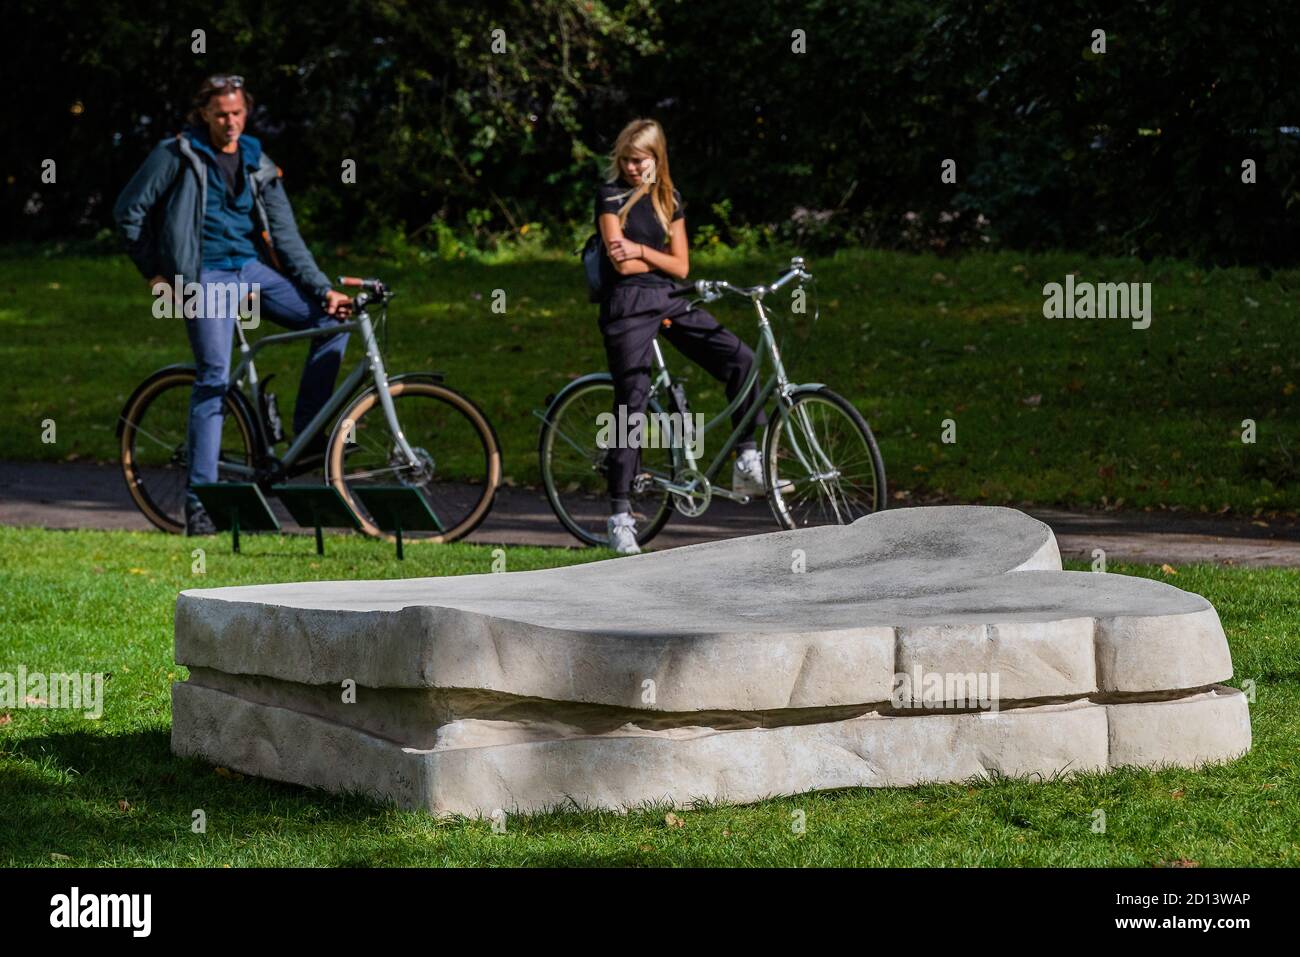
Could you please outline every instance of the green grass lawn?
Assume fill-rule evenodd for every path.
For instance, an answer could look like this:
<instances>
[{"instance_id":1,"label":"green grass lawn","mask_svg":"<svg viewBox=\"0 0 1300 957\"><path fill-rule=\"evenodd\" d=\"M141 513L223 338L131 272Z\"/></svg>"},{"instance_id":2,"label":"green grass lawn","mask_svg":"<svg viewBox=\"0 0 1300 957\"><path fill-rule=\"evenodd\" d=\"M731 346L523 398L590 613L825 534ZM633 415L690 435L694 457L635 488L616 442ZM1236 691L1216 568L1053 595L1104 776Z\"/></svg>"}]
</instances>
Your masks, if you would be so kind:
<instances>
[{"instance_id":1,"label":"green grass lawn","mask_svg":"<svg viewBox=\"0 0 1300 957\"><path fill-rule=\"evenodd\" d=\"M893 490L899 497L985 503L1107 505L1295 512L1300 506L1300 353L1294 346L1300 273L1285 270L1264 279L1251 270L1201 270L1182 262L1091 259L1071 254L974 254L957 260L850 249L810 264L818 277L821 318L806 337L790 336L786 359L796 381L823 381L855 402L878 434ZM535 408L574 376L603 367L604 354L575 256L538 254L495 262L461 261L418 265L326 257L326 271L379 274L400 292L390 315L389 371L438 370L483 406L501 434L507 478L523 485L537 481ZM0 248L0 375L12 394L0 458L115 460L114 420L134 384L160 365L190 359L180 321L153 319L145 286L123 256L78 257ZM1134 331L1127 320L1043 319L1042 289L1071 273L1081 280L1151 282L1154 305L1151 328ZM747 284L774 279L783 260L725 252L694 255L692 278L719 277ZM721 388L668 349L674 369L689 372L695 410L712 413L722 407ZM287 417L305 346L295 346L261 368L279 374L276 384ZM742 303L727 300L711 308L752 344L755 324ZM1256 443L1240 441L1244 419L1256 422ZM42 422L54 419L57 442L42 443ZM947 419L956 425L956 444L940 441ZM496 289L505 291L506 313L491 311Z\"/></svg>"},{"instance_id":2,"label":"green grass lawn","mask_svg":"<svg viewBox=\"0 0 1300 957\"><path fill-rule=\"evenodd\" d=\"M1237 763L1200 770L1122 771L1039 782L1005 780L891 790L851 790L796 796L738 808L707 808L678 812L684 827L667 826L663 809L628 813L568 813L509 819L505 834L494 834L490 821L434 818L293 786L222 773L200 761L174 758L169 751L171 681L186 677L172 655L172 617L177 591L190 587L311 579L371 578L488 572L494 556L489 546L410 547L404 567L394 562L387 545L349 537L330 538L325 558L315 556L310 537L246 537L243 556L230 556L227 539L206 540L206 573L193 575L192 540L150 533L56 532L0 528L0 672L107 672L105 711L99 721L63 711L23 708L0 713L0 865L136 866L401 865L1153 865L1192 860L1203 866L1300 865L1300 781L1296 745L1300 733L1300 571L1185 567L1173 579L1142 566L1112 566L1112 572L1160 577L1214 601L1228 634L1237 678L1255 682L1254 749ZM607 552L507 548L510 571L590 560ZM190 831L195 809L206 814L206 834ZM1096 809L1106 812L1105 834L1091 831Z\"/></svg>"}]
</instances>

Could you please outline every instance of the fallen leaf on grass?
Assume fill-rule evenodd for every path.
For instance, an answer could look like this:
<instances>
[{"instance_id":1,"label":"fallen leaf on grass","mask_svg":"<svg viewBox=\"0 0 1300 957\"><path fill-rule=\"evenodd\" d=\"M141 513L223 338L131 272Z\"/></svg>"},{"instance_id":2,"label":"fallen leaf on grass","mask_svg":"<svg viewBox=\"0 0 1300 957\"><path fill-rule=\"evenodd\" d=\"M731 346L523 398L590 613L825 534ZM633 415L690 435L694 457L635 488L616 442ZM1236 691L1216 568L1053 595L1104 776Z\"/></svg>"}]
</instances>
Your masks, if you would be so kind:
<instances>
[{"instance_id":1,"label":"fallen leaf on grass","mask_svg":"<svg viewBox=\"0 0 1300 957\"><path fill-rule=\"evenodd\" d=\"M1178 575L1177 569L1166 563L1161 565L1160 571L1166 575Z\"/></svg>"},{"instance_id":2,"label":"fallen leaf on grass","mask_svg":"<svg viewBox=\"0 0 1300 957\"><path fill-rule=\"evenodd\" d=\"M120 799L118 802L118 809L124 813L128 812L131 808L129 802L124 799Z\"/></svg>"},{"instance_id":3,"label":"fallen leaf on grass","mask_svg":"<svg viewBox=\"0 0 1300 957\"><path fill-rule=\"evenodd\" d=\"M1172 791L1170 796L1174 799L1181 799L1184 795L1185 791L1181 788Z\"/></svg>"},{"instance_id":4,"label":"fallen leaf on grass","mask_svg":"<svg viewBox=\"0 0 1300 957\"><path fill-rule=\"evenodd\" d=\"M670 827L685 828L685 821L674 813L670 812L665 815L665 824Z\"/></svg>"},{"instance_id":5,"label":"fallen leaf on grass","mask_svg":"<svg viewBox=\"0 0 1300 957\"><path fill-rule=\"evenodd\" d=\"M214 767L214 773L219 776L236 781L243 780L244 776L237 772L233 772L224 767Z\"/></svg>"},{"instance_id":6,"label":"fallen leaf on grass","mask_svg":"<svg viewBox=\"0 0 1300 957\"><path fill-rule=\"evenodd\" d=\"M12 722L12 717L9 713L0 714L0 726L6 725Z\"/></svg>"},{"instance_id":7,"label":"fallen leaf on grass","mask_svg":"<svg viewBox=\"0 0 1300 957\"><path fill-rule=\"evenodd\" d=\"M69 861L73 859L70 856L56 852L52 852L49 857L53 860L62 860Z\"/></svg>"},{"instance_id":8,"label":"fallen leaf on grass","mask_svg":"<svg viewBox=\"0 0 1300 957\"><path fill-rule=\"evenodd\" d=\"M1184 858L1180 858L1173 861L1161 861L1155 866L1159 867L1182 868L1195 868L1200 866L1199 862Z\"/></svg>"}]
</instances>

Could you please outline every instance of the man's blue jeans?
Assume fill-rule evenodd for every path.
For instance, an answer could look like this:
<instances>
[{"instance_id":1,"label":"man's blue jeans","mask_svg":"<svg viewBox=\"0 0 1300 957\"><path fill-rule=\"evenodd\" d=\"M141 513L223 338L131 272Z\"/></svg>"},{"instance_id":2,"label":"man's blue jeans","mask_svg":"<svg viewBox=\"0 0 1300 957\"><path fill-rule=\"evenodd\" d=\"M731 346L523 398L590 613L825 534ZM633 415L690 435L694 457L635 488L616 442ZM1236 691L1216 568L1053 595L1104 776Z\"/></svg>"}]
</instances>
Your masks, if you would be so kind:
<instances>
[{"instance_id":1,"label":"man's blue jeans","mask_svg":"<svg viewBox=\"0 0 1300 957\"><path fill-rule=\"evenodd\" d=\"M204 304L216 301L212 316L201 310L201 318L186 318L186 328L197 365L197 375L191 398L188 428L189 462L188 485L217 482L223 417L223 399L227 386L238 303L230 303L225 295L207 295L210 283L256 283L260 301L260 315L292 330L322 327L336 322L310 294L305 294L292 281L256 259L235 270L203 270L199 280L204 290ZM345 333L311 339L293 416L293 432L298 435L331 396L349 336ZM201 506L195 493L187 492L187 506L191 509Z\"/></svg>"}]
</instances>

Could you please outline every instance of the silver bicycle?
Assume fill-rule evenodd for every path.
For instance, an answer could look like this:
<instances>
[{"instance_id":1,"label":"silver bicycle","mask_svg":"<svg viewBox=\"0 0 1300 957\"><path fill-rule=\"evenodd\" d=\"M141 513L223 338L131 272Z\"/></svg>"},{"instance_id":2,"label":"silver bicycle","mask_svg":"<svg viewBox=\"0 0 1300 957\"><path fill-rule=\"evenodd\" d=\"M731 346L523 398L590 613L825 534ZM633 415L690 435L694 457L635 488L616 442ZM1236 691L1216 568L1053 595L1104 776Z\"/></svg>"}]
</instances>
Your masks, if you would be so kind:
<instances>
[{"instance_id":1,"label":"silver bicycle","mask_svg":"<svg viewBox=\"0 0 1300 957\"><path fill-rule=\"evenodd\" d=\"M235 323L239 351L223 400L223 420L218 467L219 482L255 482L270 496L275 484L323 469L325 483L333 486L356 516L362 533L390 540L354 493L358 487L403 485L419 489L443 526L438 533L410 533L408 538L447 543L465 537L481 523L490 509L501 480L501 449L492 424L472 400L445 385L442 373L387 373L381 349L392 291L380 280L340 276L340 285L358 288L350 319L323 327L264 336L249 344L239 323ZM183 533L189 449L187 437L190 397L197 373L194 365L180 364L159 369L138 386L126 402L117 423L123 474L134 503L155 526L167 532ZM352 330L360 335L365 352L308 425L280 452L276 446L286 442L274 396L267 389L273 376L259 377L255 356L264 349Z\"/></svg>"}]
</instances>

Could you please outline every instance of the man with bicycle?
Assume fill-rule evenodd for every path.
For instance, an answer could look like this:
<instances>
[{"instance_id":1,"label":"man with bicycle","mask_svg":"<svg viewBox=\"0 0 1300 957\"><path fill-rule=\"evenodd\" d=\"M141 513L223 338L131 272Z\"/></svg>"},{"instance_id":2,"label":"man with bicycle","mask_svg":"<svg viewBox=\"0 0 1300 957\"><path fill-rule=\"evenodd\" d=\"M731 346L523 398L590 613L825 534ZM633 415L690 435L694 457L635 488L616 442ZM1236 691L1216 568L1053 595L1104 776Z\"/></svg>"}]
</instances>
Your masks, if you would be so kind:
<instances>
[{"instance_id":1,"label":"man with bicycle","mask_svg":"<svg viewBox=\"0 0 1300 957\"><path fill-rule=\"evenodd\" d=\"M113 214L130 256L157 295L181 295L171 284L197 282L203 291L197 317L186 315L185 325L197 366L189 413L186 531L189 535L213 534L215 527L191 487L216 481L232 340L240 306L212 287L254 289L258 308L276 323L291 329L321 328L347 316L351 299L333 289L300 236L276 165L262 152L259 140L243 133L253 101L239 75L215 75L202 83L181 133L158 144L118 197ZM295 406L293 424L295 433L303 430L332 394L347 341L347 332L312 339ZM324 435L308 453L323 454Z\"/></svg>"}]
</instances>

